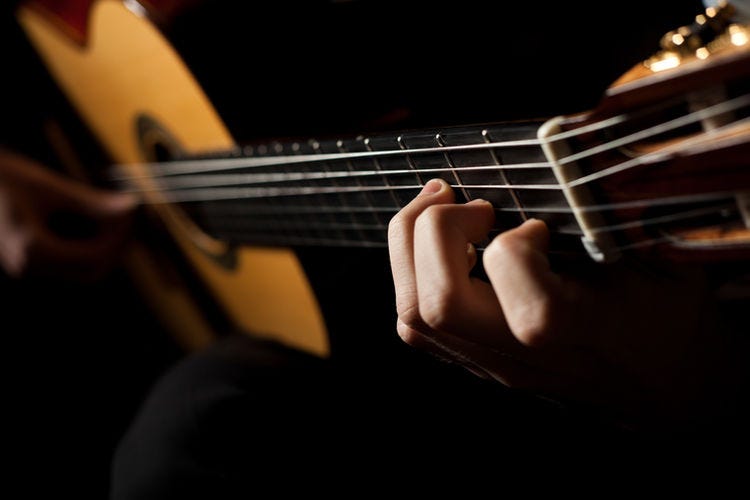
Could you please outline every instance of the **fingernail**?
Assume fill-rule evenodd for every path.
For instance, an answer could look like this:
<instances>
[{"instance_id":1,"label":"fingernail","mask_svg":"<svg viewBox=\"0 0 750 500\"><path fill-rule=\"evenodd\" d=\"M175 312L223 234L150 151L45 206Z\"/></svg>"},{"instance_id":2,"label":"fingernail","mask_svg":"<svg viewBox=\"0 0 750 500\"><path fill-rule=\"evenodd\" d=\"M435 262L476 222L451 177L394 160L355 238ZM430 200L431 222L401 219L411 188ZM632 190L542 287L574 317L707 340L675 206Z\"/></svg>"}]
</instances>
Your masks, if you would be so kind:
<instances>
[{"instance_id":1,"label":"fingernail","mask_svg":"<svg viewBox=\"0 0 750 500\"><path fill-rule=\"evenodd\" d=\"M442 181L439 179L432 179L426 183L423 188L419 194L420 196L434 194L440 191L442 187Z\"/></svg>"}]
</instances>

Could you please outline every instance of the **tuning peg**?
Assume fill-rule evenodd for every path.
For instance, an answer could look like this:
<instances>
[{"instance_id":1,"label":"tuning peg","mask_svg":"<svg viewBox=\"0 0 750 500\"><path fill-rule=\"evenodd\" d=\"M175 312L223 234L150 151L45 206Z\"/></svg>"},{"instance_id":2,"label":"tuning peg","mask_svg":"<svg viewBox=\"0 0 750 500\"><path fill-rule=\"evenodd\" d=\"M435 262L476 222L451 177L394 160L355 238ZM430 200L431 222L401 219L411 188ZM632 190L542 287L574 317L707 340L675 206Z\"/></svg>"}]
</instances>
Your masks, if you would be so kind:
<instances>
[{"instance_id":1,"label":"tuning peg","mask_svg":"<svg viewBox=\"0 0 750 500\"><path fill-rule=\"evenodd\" d=\"M693 24L689 26L683 26L664 35L661 41L661 46L663 50L686 55L691 54L702 47L706 47L713 40L724 33L736 11L733 5L723 0L715 6L707 8L704 13L697 15Z\"/></svg>"},{"instance_id":2,"label":"tuning peg","mask_svg":"<svg viewBox=\"0 0 750 500\"><path fill-rule=\"evenodd\" d=\"M706 8L702 14L697 15L694 22L690 25L680 27L665 34L660 41L661 51L645 62L646 66L653 71L660 71L678 66L684 59L705 59L713 53L729 45L740 46L745 45L750 37L750 32L747 26L733 23L732 19L735 15L736 11L735 7L729 2L722 0L714 6Z\"/></svg>"}]
</instances>

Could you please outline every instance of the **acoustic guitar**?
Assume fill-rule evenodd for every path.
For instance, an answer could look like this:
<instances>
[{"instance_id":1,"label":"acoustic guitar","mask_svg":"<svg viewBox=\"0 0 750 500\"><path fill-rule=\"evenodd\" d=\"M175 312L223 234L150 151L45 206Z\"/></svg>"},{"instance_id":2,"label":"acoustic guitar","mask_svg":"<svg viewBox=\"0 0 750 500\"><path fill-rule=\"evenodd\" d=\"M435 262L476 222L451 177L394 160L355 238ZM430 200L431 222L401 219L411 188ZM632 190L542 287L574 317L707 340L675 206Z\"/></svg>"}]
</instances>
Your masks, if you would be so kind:
<instances>
[{"instance_id":1,"label":"acoustic guitar","mask_svg":"<svg viewBox=\"0 0 750 500\"><path fill-rule=\"evenodd\" d=\"M428 178L441 177L453 186L460 202L482 197L493 202L498 217L494 235L531 217L544 219L553 235L552 253L561 256L579 256L604 265L630 253L646 259L699 259L708 263L746 258L750 247L750 186L745 172L750 156L750 28L734 20L734 8L727 3L699 14L693 23L665 34L660 50L615 81L591 110L553 118L438 128L239 144L174 46L154 22L154 13L171 2L33 0L22 3L16 17L59 87L114 163L100 175L121 189L139 193L150 219L169 237L132 249L131 271L185 345L195 349L214 338L216 316L235 329L266 337L325 358L332 351L330 315L320 309L318 289L330 286L319 273L313 278L297 256L306 250L371 249L385 255L388 220L416 195ZM167 272L158 251L170 249L180 255L179 273Z\"/></svg>"}]
</instances>

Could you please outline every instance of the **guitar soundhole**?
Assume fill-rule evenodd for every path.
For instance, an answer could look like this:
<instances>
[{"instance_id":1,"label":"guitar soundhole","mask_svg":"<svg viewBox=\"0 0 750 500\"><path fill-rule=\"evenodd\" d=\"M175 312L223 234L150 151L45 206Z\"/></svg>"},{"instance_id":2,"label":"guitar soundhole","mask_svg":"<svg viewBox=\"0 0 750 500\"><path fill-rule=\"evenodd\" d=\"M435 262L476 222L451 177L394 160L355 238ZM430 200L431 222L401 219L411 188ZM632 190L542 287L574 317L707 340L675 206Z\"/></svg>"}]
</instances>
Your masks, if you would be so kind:
<instances>
[{"instance_id":1,"label":"guitar soundhole","mask_svg":"<svg viewBox=\"0 0 750 500\"><path fill-rule=\"evenodd\" d=\"M182 150L178 143L168 131L155 120L147 115L139 115L136 121L137 135L141 152L145 160L149 162L164 162L177 159L183 156Z\"/></svg>"},{"instance_id":2,"label":"guitar soundhole","mask_svg":"<svg viewBox=\"0 0 750 500\"><path fill-rule=\"evenodd\" d=\"M173 153L170 149L165 143L157 142L153 144L151 149L152 161L159 162L165 162L174 159Z\"/></svg>"},{"instance_id":3,"label":"guitar soundhole","mask_svg":"<svg viewBox=\"0 0 750 500\"><path fill-rule=\"evenodd\" d=\"M200 203L184 203L169 203L169 211L173 223L178 220L180 229L195 243L197 248L219 265L227 269L233 269L236 265L236 254L233 247L226 242L215 239L202 222L200 215ZM139 115L136 121L137 133L140 150L144 161L151 163L160 163L189 158L176 139L162 126L155 120L147 115Z\"/></svg>"}]
</instances>

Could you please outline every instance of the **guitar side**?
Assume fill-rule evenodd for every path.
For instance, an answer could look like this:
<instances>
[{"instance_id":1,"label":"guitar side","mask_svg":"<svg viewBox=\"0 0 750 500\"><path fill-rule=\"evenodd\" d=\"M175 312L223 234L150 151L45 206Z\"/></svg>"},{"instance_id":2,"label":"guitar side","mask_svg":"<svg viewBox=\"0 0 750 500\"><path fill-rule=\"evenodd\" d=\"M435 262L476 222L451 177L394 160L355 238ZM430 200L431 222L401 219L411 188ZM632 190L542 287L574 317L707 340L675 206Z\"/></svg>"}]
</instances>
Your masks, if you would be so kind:
<instances>
[{"instance_id":1,"label":"guitar side","mask_svg":"<svg viewBox=\"0 0 750 500\"><path fill-rule=\"evenodd\" d=\"M139 165L149 160L143 141L167 139L189 154L235 148L235 142L206 96L172 46L146 16L117 0L94 1L89 14L88 32L84 45L73 39L39 9L24 4L18 11L19 22L57 83L115 162L128 165L134 175L147 174ZM327 331L317 300L293 250L249 247L232 248L204 234L177 209L167 204L153 204L150 208L156 212L190 265L235 327L323 357L330 351ZM188 348L202 347L216 335L202 316L200 307L186 290L158 280L158 263L142 248L136 245L131 262L134 276L169 327ZM145 133L139 127L144 121L158 125Z\"/></svg>"}]
</instances>

